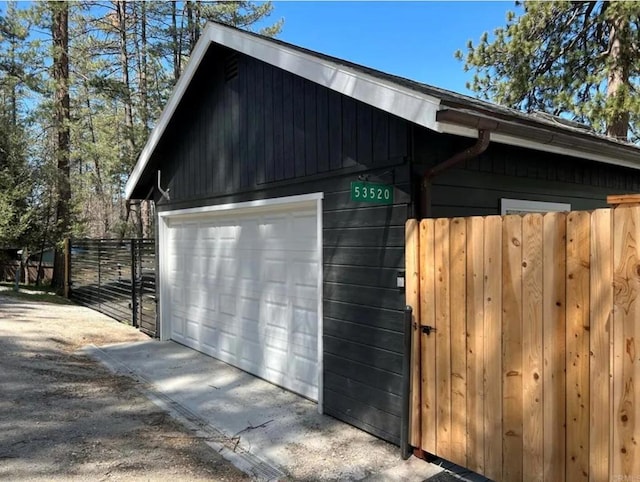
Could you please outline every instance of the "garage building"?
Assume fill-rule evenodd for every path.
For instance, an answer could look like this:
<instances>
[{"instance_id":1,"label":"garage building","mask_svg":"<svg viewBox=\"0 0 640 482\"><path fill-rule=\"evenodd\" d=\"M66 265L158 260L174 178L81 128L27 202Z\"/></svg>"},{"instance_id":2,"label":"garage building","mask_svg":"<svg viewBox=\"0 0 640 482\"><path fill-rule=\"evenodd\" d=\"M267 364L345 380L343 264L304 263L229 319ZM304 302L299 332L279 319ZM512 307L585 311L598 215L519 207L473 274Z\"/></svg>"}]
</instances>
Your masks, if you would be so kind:
<instances>
[{"instance_id":1,"label":"garage building","mask_svg":"<svg viewBox=\"0 0 640 482\"><path fill-rule=\"evenodd\" d=\"M125 188L128 199L154 199L157 208L158 298L160 338L175 340L315 401L321 411L396 444L400 443L404 345L404 225L407 218L501 214L504 210L590 209L606 205L606 195L640 191L636 147L597 135L575 124L542 115L527 115L213 22L204 31Z\"/></svg>"}]
</instances>

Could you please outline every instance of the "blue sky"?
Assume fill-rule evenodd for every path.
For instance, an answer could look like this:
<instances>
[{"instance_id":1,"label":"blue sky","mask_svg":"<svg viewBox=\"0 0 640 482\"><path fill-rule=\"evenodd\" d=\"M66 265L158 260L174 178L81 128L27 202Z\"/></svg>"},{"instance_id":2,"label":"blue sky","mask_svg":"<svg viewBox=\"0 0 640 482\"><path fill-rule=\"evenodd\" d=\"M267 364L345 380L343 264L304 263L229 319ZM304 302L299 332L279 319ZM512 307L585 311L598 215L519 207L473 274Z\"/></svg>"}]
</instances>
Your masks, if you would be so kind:
<instances>
[{"instance_id":1,"label":"blue sky","mask_svg":"<svg viewBox=\"0 0 640 482\"><path fill-rule=\"evenodd\" d=\"M284 27L279 39L307 48L355 62L387 72L458 92L469 94L464 84L472 78L472 74L463 72L463 63L454 58L454 52L458 49L465 50L468 40L478 41L484 31L492 32L496 27L505 26L507 10L518 11L513 2L467 2L461 1L439 2L405 2L361 1L353 2L275 1L273 18L285 17Z\"/></svg>"}]
</instances>

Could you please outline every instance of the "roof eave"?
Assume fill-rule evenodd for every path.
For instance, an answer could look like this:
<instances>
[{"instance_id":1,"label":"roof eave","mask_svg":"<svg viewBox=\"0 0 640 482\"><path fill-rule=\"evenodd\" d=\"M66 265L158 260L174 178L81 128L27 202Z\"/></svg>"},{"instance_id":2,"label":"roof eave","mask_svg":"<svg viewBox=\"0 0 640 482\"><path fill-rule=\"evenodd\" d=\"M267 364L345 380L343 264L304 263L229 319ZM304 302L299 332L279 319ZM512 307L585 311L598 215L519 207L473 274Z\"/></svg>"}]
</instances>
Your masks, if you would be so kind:
<instances>
[{"instance_id":1,"label":"roof eave","mask_svg":"<svg viewBox=\"0 0 640 482\"><path fill-rule=\"evenodd\" d=\"M402 85L392 78L361 71L354 65L346 65L330 58L321 57L225 25L209 23L202 34L183 73L177 83L126 184L125 195L130 200L135 193L142 195L138 186L167 127L211 43L218 44L262 61L436 132L476 138L480 126L491 131L491 140L495 142L587 159L636 169L640 169L640 151L637 147L602 138L590 132L528 118L516 112L510 113L489 104L483 107L474 99L465 100L463 95L450 100L451 94L432 92L425 86ZM147 174L144 179L155 179ZM149 186L142 186L145 192Z\"/></svg>"},{"instance_id":2,"label":"roof eave","mask_svg":"<svg viewBox=\"0 0 640 482\"><path fill-rule=\"evenodd\" d=\"M457 109L443 109L437 113L438 126L437 131L442 133L475 138L479 129L487 129L491 131L491 141L493 142L586 159L613 165L636 169L640 169L640 153L635 146L612 140L599 138L590 133L572 132L567 132L551 126L524 124L523 123Z\"/></svg>"}]
</instances>

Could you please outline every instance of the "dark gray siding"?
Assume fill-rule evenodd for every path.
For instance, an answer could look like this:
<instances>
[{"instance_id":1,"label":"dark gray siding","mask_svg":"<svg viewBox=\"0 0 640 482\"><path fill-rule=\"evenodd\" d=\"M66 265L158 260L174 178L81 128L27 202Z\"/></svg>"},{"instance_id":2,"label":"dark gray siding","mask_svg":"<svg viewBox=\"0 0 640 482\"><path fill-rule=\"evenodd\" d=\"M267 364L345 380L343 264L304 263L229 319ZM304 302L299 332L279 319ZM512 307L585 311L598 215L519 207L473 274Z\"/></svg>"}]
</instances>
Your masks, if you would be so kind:
<instances>
[{"instance_id":1,"label":"dark gray siding","mask_svg":"<svg viewBox=\"0 0 640 482\"><path fill-rule=\"evenodd\" d=\"M313 176L322 176L341 169L360 167L375 168L403 163L407 155L407 123L401 119L249 57L235 54L221 47L212 47L186 93L156 151L163 178L163 188L168 187L174 200L193 200L258 189L277 183ZM230 66L237 64L237 73L232 75Z\"/></svg>"},{"instance_id":2,"label":"dark gray siding","mask_svg":"<svg viewBox=\"0 0 640 482\"><path fill-rule=\"evenodd\" d=\"M393 443L399 444L400 423L404 292L396 288L397 272L404 269L404 224L409 215L409 165L403 165L382 170L362 171L337 175L206 200L166 203L159 206L159 211L213 204L248 201L252 199L278 197L314 192L323 192L323 299L324 412L352 424ZM372 180L395 184L395 205L379 206L350 202L350 182L359 175L368 175Z\"/></svg>"},{"instance_id":3,"label":"dark gray siding","mask_svg":"<svg viewBox=\"0 0 640 482\"><path fill-rule=\"evenodd\" d=\"M606 195L640 192L640 171L559 155L492 143L486 151L477 158L462 164L435 177L431 183L431 217L446 217L500 214L500 203L502 198L568 203L572 210L589 210L607 206ZM473 144L474 140L433 133L416 127L414 133L414 157L417 163L413 171L417 174L423 172L425 167L445 160L455 153Z\"/></svg>"},{"instance_id":4,"label":"dark gray siding","mask_svg":"<svg viewBox=\"0 0 640 482\"><path fill-rule=\"evenodd\" d=\"M392 442L399 443L401 403L401 383L404 293L396 288L397 271L404 269L404 225L410 210L410 179L408 157L408 126L402 120L248 57L231 55L223 49L215 48L209 53L170 125L158 151L163 177L171 192L171 203L159 202L158 211L317 192L324 192L323 219L324 298L323 302L324 386L323 396L325 412ZM395 186L395 205L383 206L350 202L350 183L360 176ZM229 80L230 63L225 74L225 63L238 62L238 75Z\"/></svg>"},{"instance_id":5,"label":"dark gray siding","mask_svg":"<svg viewBox=\"0 0 640 482\"><path fill-rule=\"evenodd\" d=\"M353 178L348 176L336 181L326 188L323 213L324 299L324 406L327 413L349 422L394 443L399 443L401 403L401 389L404 292L396 288L397 271L404 269L404 225L408 215L408 167L394 169L397 204L392 206L374 206L362 204L355 209L349 195L349 183Z\"/></svg>"}]
</instances>

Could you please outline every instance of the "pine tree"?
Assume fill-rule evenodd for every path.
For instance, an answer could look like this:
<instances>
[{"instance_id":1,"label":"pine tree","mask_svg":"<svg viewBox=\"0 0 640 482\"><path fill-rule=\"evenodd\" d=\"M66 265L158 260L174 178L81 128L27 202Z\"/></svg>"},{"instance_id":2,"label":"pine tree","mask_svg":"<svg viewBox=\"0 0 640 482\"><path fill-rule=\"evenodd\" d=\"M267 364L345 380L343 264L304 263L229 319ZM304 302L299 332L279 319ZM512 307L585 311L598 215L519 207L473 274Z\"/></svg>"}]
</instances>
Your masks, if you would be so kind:
<instances>
[{"instance_id":1,"label":"pine tree","mask_svg":"<svg viewBox=\"0 0 640 482\"><path fill-rule=\"evenodd\" d=\"M70 205L71 197L70 174L70 110L69 77L69 6L67 2L50 2L52 19L51 24L51 29L53 41L53 50L52 77L55 83L54 106L55 114L54 123L57 140L56 145L57 183L56 230L58 245L55 252L52 286L62 288L64 281L64 255L59 242L70 235L71 217Z\"/></svg>"},{"instance_id":2,"label":"pine tree","mask_svg":"<svg viewBox=\"0 0 640 482\"><path fill-rule=\"evenodd\" d=\"M38 249L60 244L65 236L118 237L153 234L143 208L136 208L134 217L128 213L124 197L124 186L137 157L166 102L206 21L212 18L248 29L271 14L272 3L191 1L173 2L160 1L130 2L115 0L98 2L85 0L77 2L0 3L0 133L0 244ZM61 285L62 259L58 254L55 282ZM275 22L265 33L279 32L281 22Z\"/></svg>"},{"instance_id":3,"label":"pine tree","mask_svg":"<svg viewBox=\"0 0 640 482\"><path fill-rule=\"evenodd\" d=\"M467 86L484 98L511 107L531 112L540 111L570 118L590 125L596 130L619 139L639 140L640 100L634 93L640 83L640 29L640 2L572 1L529 2L524 1L520 15L508 12L506 26L495 30L492 37L485 33L478 44L468 43L466 54L457 51L456 56L465 62L465 70L475 70L474 78Z\"/></svg>"}]
</instances>

